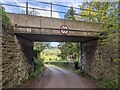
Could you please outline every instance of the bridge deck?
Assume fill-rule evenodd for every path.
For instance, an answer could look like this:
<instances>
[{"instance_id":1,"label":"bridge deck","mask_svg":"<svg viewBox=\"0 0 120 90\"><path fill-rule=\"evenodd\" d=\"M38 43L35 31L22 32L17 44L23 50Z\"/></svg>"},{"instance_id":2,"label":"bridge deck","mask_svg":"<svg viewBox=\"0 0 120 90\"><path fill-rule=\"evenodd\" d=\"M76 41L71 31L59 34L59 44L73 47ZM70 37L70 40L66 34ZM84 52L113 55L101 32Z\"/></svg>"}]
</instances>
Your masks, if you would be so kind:
<instances>
[{"instance_id":1,"label":"bridge deck","mask_svg":"<svg viewBox=\"0 0 120 90\"><path fill-rule=\"evenodd\" d=\"M89 37L75 36L68 36L54 35L49 35L35 34L26 34L24 33L20 34L22 33L17 33L16 35L23 38L27 39L31 41L37 41L50 42L81 42L82 43L97 39L99 38L97 37Z\"/></svg>"},{"instance_id":2,"label":"bridge deck","mask_svg":"<svg viewBox=\"0 0 120 90\"><path fill-rule=\"evenodd\" d=\"M47 17L37 16L27 15L19 14L15 14L9 13L8 15L10 18L12 23L12 27L13 26L15 27L15 31L16 35L18 35L22 37L26 38L33 41L66 41L70 42L68 41L84 42L98 38L98 35L101 30L101 25L96 23L83 22L79 21L74 21L59 19ZM60 33L60 29L61 25L67 25L69 28L69 33L67 35L63 35Z\"/></svg>"}]
</instances>

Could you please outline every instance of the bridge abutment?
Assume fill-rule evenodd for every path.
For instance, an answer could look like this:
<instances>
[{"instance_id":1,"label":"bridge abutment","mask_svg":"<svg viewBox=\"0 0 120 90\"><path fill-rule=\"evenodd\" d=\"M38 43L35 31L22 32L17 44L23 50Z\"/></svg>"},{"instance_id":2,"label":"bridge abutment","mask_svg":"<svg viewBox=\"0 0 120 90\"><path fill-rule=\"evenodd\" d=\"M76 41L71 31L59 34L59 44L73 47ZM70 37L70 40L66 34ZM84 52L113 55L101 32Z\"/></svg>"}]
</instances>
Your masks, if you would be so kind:
<instances>
[{"instance_id":1,"label":"bridge abutment","mask_svg":"<svg viewBox=\"0 0 120 90\"><path fill-rule=\"evenodd\" d=\"M95 63L94 62L96 59L96 52L98 48L98 40L95 40L91 41L83 43L82 43L81 47L82 45L81 53L82 51L81 55L82 53L81 58L81 67L84 72L90 75L92 75L92 71L93 69L91 68L96 67L94 65Z\"/></svg>"},{"instance_id":2,"label":"bridge abutment","mask_svg":"<svg viewBox=\"0 0 120 90\"><path fill-rule=\"evenodd\" d=\"M14 28L9 27L5 27L5 25L2 30L3 31L2 40L2 86L6 88L15 87L19 85L25 81L27 78L28 80L29 71L31 66L30 62L32 58L32 54L33 42L30 41L22 38L15 35L14 36L13 29Z\"/></svg>"},{"instance_id":3,"label":"bridge abutment","mask_svg":"<svg viewBox=\"0 0 120 90\"><path fill-rule=\"evenodd\" d=\"M117 77L118 73L117 74L118 70L118 61L117 63L119 53L118 52L118 47L117 38L118 38L116 34L116 38L114 38L113 42L110 42L107 38L105 42L105 38L102 42L99 38L99 40L95 40L87 42L82 44L82 48L81 51L82 49L81 53L82 51L81 60L81 66L83 71L87 74L95 78L95 79L102 80L109 80L113 81L114 80L118 80L118 75Z\"/></svg>"}]
</instances>

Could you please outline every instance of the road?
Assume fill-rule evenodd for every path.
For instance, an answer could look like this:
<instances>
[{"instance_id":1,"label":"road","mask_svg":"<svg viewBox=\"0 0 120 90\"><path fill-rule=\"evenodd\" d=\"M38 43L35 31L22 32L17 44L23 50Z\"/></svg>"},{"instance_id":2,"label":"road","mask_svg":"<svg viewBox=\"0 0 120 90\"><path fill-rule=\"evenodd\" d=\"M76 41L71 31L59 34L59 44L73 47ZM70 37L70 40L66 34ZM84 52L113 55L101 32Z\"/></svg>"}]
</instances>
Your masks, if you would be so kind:
<instances>
[{"instance_id":1,"label":"road","mask_svg":"<svg viewBox=\"0 0 120 90\"><path fill-rule=\"evenodd\" d=\"M66 70L53 66L47 66L47 68L44 73L43 76L42 76L38 79L33 82L26 85L25 87L30 88L98 88L97 83L96 85L95 81L93 81L78 75L73 72Z\"/></svg>"}]
</instances>

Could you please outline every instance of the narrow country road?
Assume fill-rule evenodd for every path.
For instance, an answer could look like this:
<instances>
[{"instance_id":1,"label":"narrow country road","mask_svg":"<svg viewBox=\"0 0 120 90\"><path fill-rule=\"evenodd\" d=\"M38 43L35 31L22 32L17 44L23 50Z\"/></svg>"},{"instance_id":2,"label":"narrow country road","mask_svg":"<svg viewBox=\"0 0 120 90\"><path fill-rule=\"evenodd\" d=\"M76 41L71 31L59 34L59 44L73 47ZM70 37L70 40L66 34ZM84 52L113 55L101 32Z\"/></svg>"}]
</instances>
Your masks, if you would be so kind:
<instances>
[{"instance_id":1,"label":"narrow country road","mask_svg":"<svg viewBox=\"0 0 120 90\"><path fill-rule=\"evenodd\" d=\"M31 83L33 84L30 83L25 87L30 88L99 88L95 82L87 79L72 72L56 67L52 66L47 66L47 68L44 73L42 77L41 77L39 81L38 79L34 82Z\"/></svg>"}]
</instances>

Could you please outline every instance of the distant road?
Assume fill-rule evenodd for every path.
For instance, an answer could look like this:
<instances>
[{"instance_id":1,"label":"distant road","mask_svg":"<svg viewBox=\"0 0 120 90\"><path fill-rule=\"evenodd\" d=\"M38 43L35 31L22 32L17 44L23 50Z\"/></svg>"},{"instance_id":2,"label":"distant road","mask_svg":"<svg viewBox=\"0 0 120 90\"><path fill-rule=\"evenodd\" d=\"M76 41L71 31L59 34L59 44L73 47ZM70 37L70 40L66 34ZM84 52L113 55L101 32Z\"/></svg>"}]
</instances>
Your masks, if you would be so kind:
<instances>
[{"instance_id":1,"label":"distant road","mask_svg":"<svg viewBox=\"0 0 120 90\"><path fill-rule=\"evenodd\" d=\"M85 78L74 73L60 68L53 66L47 66L47 68L44 73L44 74L41 79L37 81L33 84L32 88L98 88L97 84L95 82ZM28 87L31 87L29 83Z\"/></svg>"}]
</instances>

